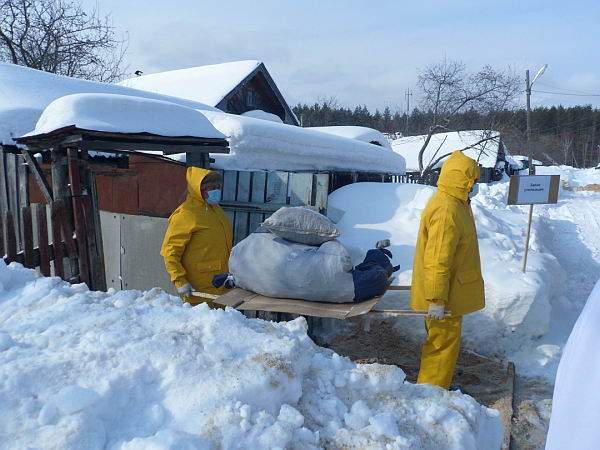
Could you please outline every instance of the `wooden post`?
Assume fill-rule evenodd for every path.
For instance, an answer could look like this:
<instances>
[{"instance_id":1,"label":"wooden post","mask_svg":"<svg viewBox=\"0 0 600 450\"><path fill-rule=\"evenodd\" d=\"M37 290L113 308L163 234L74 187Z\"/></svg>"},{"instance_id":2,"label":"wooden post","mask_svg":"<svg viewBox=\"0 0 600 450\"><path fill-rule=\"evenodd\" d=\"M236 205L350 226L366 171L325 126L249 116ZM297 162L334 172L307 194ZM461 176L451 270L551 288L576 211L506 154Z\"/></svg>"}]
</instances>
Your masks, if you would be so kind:
<instances>
[{"instance_id":1,"label":"wooden post","mask_svg":"<svg viewBox=\"0 0 600 450\"><path fill-rule=\"evenodd\" d=\"M51 150L51 164L52 184L53 200L63 200L65 207L65 212L67 215L68 221L72 223L72 217L71 206L68 201L70 196L68 171L67 164L67 151L63 148L58 147Z\"/></svg>"},{"instance_id":2,"label":"wooden post","mask_svg":"<svg viewBox=\"0 0 600 450\"><path fill-rule=\"evenodd\" d=\"M4 145L1 146L0 161L0 212L2 213L9 209L9 201L7 185L7 155L6 150Z\"/></svg>"},{"instance_id":3,"label":"wooden post","mask_svg":"<svg viewBox=\"0 0 600 450\"><path fill-rule=\"evenodd\" d=\"M11 211L6 210L3 215L6 243L5 241L6 255L9 262L16 261L17 257L17 242L15 230L14 222Z\"/></svg>"},{"instance_id":4,"label":"wooden post","mask_svg":"<svg viewBox=\"0 0 600 450\"><path fill-rule=\"evenodd\" d=\"M90 276L89 267L89 257L85 223L85 219L83 207L78 158L78 150L74 148L67 149L68 159L68 170L72 199L73 220L77 241L77 249L79 273L82 282L87 284L90 289L93 289Z\"/></svg>"},{"instance_id":5,"label":"wooden post","mask_svg":"<svg viewBox=\"0 0 600 450\"><path fill-rule=\"evenodd\" d=\"M20 209L22 216L22 246L24 259L23 264L26 268L35 269L34 257L33 238L32 215L30 206L22 206Z\"/></svg>"},{"instance_id":6,"label":"wooden post","mask_svg":"<svg viewBox=\"0 0 600 450\"><path fill-rule=\"evenodd\" d=\"M63 253L62 234L62 226L60 218L61 211L60 210L59 205L61 201L50 203L51 210L50 211L51 215L50 217L52 229L52 243L54 267L54 275L64 279L65 277L63 259L64 251Z\"/></svg>"},{"instance_id":7,"label":"wooden post","mask_svg":"<svg viewBox=\"0 0 600 450\"><path fill-rule=\"evenodd\" d=\"M41 274L48 277L51 276L50 265L50 251L48 243L48 229L46 209L46 204L36 204L36 210L38 242L39 255L40 259L39 265ZM60 260L62 257L61 252L58 253Z\"/></svg>"},{"instance_id":8,"label":"wooden post","mask_svg":"<svg viewBox=\"0 0 600 450\"><path fill-rule=\"evenodd\" d=\"M526 268L528 253L529 246L530 236L532 221L533 208L533 204L530 204L528 223L526 238L525 249L523 263L522 268L522 272L525 273L526 272Z\"/></svg>"}]
</instances>

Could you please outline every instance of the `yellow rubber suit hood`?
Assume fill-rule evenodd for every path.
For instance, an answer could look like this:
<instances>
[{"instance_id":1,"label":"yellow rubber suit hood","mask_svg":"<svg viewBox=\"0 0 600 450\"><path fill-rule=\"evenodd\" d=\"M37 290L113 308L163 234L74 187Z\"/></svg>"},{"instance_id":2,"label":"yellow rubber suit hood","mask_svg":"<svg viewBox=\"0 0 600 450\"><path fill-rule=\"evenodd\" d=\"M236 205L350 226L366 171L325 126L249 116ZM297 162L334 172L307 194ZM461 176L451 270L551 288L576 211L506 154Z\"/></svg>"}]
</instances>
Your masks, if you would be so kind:
<instances>
[{"instance_id":1,"label":"yellow rubber suit hood","mask_svg":"<svg viewBox=\"0 0 600 450\"><path fill-rule=\"evenodd\" d=\"M196 291L217 294L224 292L223 288L216 289L212 286L211 282L214 275L228 272L228 260L232 245L232 231L230 222L224 212L219 205L210 205L202 198L200 187L202 181L211 171L195 167L188 167L186 175L188 186L188 195L186 199L175 211L170 217L168 227L161 250L167 271L173 283L179 288L189 282ZM199 303L200 299L186 299L191 303Z\"/></svg>"},{"instance_id":2,"label":"yellow rubber suit hood","mask_svg":"<svg viewBox=\"0 0 600 450\"><path fill-rule=\"evenodd\" d=\"M459 316L479 310L485 306L484 285L481 273L480 258L475 224L468 200L468 194L480 173L477 162L456 150L443 165L438 183L438 189L428 203L422 214L414 261L411 297L411 306L418 310L427 310L430 302L443 303L453 316Z\"/></svg>"}]
</instances>

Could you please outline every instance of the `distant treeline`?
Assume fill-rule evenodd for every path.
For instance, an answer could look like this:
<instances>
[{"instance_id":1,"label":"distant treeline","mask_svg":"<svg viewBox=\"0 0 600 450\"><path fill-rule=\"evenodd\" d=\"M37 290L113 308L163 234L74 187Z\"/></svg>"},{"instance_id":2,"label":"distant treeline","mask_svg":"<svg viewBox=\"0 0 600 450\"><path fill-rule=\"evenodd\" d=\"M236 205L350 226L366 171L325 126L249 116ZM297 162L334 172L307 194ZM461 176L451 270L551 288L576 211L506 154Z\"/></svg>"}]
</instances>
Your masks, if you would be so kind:
<instances>
[{"instance_id":1,"label":"distant treeline","mask_svg":"<svg viewBox=\"0 0 600 450\"><path fill-rule=\"evenodd\" d=\"M533 109L531 115L532 143L534 158L553 164L565 164L577 167L591 167L600 163L600 111L589 106L559 107L542 107ZM358 106L353 109L340 106L330 100L312 105L298 104L293 110L304 127L350 125L370 127L389 134L417 135L426 134L435 117L431 111L425 112L415 108L407 119L407 113L393 112L387 107L382 111L377 110L373 113L365 106ZM522 109L482 114L475 110L470 110L457 114L448 126L451 130L494 129L500 131L511 153L516 154L526 154L526 111Z\"/></svg>"}]
</instances>

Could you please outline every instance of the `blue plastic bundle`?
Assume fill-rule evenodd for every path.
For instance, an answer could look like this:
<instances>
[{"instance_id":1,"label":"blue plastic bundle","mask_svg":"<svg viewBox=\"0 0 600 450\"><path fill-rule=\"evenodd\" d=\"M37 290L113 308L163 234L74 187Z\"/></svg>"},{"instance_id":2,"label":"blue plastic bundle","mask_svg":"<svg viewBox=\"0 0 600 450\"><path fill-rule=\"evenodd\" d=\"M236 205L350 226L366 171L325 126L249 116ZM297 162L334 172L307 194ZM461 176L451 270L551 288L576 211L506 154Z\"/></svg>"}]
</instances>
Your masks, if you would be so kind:
<instances>
[{"instance_id":1,"label":"blue plastic bundle","mask_svg":"<svg viewBox=\"0 0 600 450\"><path fill-rule=\"evenodd\" d=\"M363 262L355 267L353 271L353 276L355 296L354 302L360 302L384 294L389 286L389 279L392 273L399 270L400 266L392 266L391 262L392 254L390 251L384 248L372 249L368 251Z\"/></svg>"}]
</instances>

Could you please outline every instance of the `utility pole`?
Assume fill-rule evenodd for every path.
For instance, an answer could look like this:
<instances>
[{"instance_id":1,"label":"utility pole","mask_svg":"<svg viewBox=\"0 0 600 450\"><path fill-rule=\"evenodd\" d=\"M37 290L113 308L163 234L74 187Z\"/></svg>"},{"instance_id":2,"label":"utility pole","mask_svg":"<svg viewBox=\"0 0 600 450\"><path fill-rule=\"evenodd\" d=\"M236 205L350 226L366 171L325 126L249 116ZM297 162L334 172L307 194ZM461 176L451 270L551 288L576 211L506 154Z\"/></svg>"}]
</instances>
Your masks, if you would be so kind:
<instances>
[{"instance_id":1,"label":"utility pole","mask_svg":"<svg viewBox=\"0 0 600 450\"><path fill-rule=\"evenodd\" d=\"M531 86L545 71L548 65L546 63L537 73L533 80L530 83L529 70L526 70L525 78L526 86L526 128L527 142L528 164L529 165L528 170L529 175L535 175L535 169L533 163L531 145L530 106ZM525 250L522 268L524 274L526 270L527 259L530 237L533 209L533 204L530 204L528 220L528 227L526 237Z\"/></svg>"},{"instance_id":2,"label":"utility pole","mask_svg":"<svg viewBox=\"0 0 600 450\"><path fill-rule=\"evenodd\" d=\"M405 95L406 99L407 108L406 113L405 136L407 136L409 131L409 126L410 106L410 98L413 94L410 92L410 88L407 88Z\"/></svg>"},{"instance_id":3,"label":"utility pole","mask_svg":"<svg viewBox=\"0 0 600 450\"><path fill-rule=\"evenodd\" d=\"M534 169L532 159L531 140L530 117L530 105L531 87L529 74L529 70L526 70L525 80L526 84L526 133L527 147L528 163L528 167L529 175L534 175Z\"/></svg>"}]
</instances>

